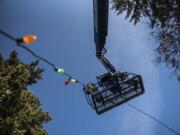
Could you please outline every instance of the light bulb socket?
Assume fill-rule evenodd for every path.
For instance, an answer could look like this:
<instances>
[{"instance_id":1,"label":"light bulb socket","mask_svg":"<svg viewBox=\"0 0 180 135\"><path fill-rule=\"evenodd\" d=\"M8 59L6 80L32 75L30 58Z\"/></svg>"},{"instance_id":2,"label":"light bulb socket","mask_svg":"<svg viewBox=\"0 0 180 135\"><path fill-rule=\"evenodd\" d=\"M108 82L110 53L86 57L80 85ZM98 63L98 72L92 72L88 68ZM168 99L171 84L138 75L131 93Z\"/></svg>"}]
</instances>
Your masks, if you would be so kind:
<instances>
[{"instance_id":1,"label":"light bulb socket","mask_svg":"<svg viewBox=\"0 0 180 135\"><path fill-rule=\"evenodd\" d=\"M16 41L18 43L23 43L23 39L21 38L17 38Z\"/></svg>"}]
</instances>

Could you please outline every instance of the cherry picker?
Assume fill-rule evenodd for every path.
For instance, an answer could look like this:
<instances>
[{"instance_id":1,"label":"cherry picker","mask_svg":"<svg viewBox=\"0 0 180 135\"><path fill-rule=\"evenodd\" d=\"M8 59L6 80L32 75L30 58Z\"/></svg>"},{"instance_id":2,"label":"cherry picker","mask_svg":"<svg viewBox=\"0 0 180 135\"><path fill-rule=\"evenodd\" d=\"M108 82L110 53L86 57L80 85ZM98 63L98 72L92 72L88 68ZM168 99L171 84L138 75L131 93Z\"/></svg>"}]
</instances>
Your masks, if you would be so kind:
<instances>
[{"instance_id":1,"label":"cherry picker","mask_svg":"<svg viewBox=\"0 0 180 135\"><path fill-rule=\"evenodd\" d=\"M99 60L107 70L107 73L103 74L104 75L97 76L97 82L95 83L91 83L93 82L88 83L86 87L84 87L84 91L88 102L96 112L97 114L101 114L119 105L128 101L133 98L138 96L144 93L144 88L142 78L140 75L138 75L131 73L125 72L121 72L117 71L106 57L105 54L107 50L105 48L106 38L108 31L108 19L109 1L107 0L93 0L93 7L94 29L94 39L96 50L96 55Z\"/></svg>"}]
</instances>

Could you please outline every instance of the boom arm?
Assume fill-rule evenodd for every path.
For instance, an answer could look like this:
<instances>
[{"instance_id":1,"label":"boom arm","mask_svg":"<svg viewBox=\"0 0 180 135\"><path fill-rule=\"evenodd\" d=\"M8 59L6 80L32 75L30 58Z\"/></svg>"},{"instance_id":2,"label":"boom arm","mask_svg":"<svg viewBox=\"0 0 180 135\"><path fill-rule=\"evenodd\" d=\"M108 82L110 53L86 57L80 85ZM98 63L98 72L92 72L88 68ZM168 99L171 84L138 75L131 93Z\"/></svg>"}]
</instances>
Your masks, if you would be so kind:
<instances>
[{"instance_id":1,"label":"boom arm","mask_svg":"<svg viewBox=\"0 0 180 135\"><path fill-rule=\"evenodd\" d=\"M104 48L106 40L107 33L108 27L108 0L93 0L93 7L94 23L94 39L96 47L96 54L99 55L101 54Z\"/></svg>"},{"instance_id":2,"label":"boom arm","mask_svg":"<svg viewBox=\"0 0 180 135\"><path fill-rule=\"evenodd\" d=\"M116 72L115 68L113 66L104 55L100 55L99 57L98 55L98 58L101 62L111 75L114 75Z\"/></svg>"},{"instance_id":3,"label":"boom arm","mask_svg":"<svg viewBox=\"0 0 180 135\"><path fill-rule=\"evenodd\" d=\"M94 39L96 47L96 55L97 57L108 71L112 76L116 71L112 64L110 63L104 55L105 52L102 52L106 49L104 47L105 45L108 28L108 0L93 0L93 6L94 22Z\"/></svg>"}]
</instances>

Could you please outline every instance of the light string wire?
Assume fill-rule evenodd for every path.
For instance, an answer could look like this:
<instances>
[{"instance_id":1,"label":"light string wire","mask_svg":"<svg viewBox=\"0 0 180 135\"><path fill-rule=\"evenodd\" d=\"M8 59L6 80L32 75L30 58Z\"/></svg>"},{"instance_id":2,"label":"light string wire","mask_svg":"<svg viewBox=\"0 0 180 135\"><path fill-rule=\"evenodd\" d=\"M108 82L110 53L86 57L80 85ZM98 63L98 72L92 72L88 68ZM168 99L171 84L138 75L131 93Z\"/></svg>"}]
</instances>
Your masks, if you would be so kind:
<instances>
[{"instance_id":1,"label":"light string wire","mask_svg":"<svg viewBox=\"0 0 180 135\"><path fill-rule=\"evenodd\" d=\"M177 135L180 135L180 133L176 131L170 127L166 124L156 118L149 114L138 108L131 104L127 103L126 103L128 106L141 113L155 121L166 128L170 131Z\"/></svg>"},{"instance_id":2,"label":"light string wire","mask_svg":"<svg viewBox=\"0 0 180 135\"><path fill-rule=\"evenodd\" d=\"M49 65L56 71L57 67L56 68L55 64L52 63L46 59L38 55L33 51L19 42L17 42L17 38L16 38L1 30L0 29L0 34L14 41L15 41L17 46L22 48L32 54L32 55L38 59L43 61ZM140 109L128 103L126 103L127 105L133 109L134 109L139 112L150 118L158 123L170 131L177 135L180 135L180 133L176 131L170 127L166 124L156 118ZM80 84L84 89L86 86L86 85L79 81L71 75L67 73L64 73L64 75L70 78L71 78L75 79L78 84Z\"/></svg>"}]
</instances>

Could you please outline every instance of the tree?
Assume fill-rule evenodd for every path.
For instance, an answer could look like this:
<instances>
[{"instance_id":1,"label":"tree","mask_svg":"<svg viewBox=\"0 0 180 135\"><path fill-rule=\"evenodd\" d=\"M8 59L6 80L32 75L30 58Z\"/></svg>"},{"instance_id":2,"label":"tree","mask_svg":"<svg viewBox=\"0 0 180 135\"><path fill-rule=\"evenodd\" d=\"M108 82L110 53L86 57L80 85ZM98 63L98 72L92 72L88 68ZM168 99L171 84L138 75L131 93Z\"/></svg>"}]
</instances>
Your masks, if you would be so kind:
<instances>
[{"instance_id":1,"label":"tree","mask_svg":"<svg viewBox=\"0 0 180 135\"><path fill-rule=\"evenodd\" d=\"M45 135L49 134L43 129L43 124L51 120L51 118L47 112L44 112L42 108L39 100L38 97L34 96L27 88L28 85L31 85L37 82L37 80L42 79L41 76L42 71L43 73L43 69L37 68L38 62L38 61L33 62L30 64L25 64L18 59L15 51L11 53L10 58L9 58L5 60L4 59L0 54L0 135Z\"/></svg>"},{"instance_id":2,"label":"tree","mask_svg":"<svg viewBox=\"0 0 180 135\"><path fill-rule=\"evenodd\" d=\"M180 1L178 0L112 0L113 7L117 12L117 14L121 14L126 11L126 19L129 18L131 22L137 23L144 17L148 18L149 22L149 26L152 31L152 34L155 39L158 43L159 44L156 50L155 49L156 55L156 62L159 63L165 63L168 67L172 69L174 74L178 77L177 78L180 82Z\"/></svg>"}]
</instances>

